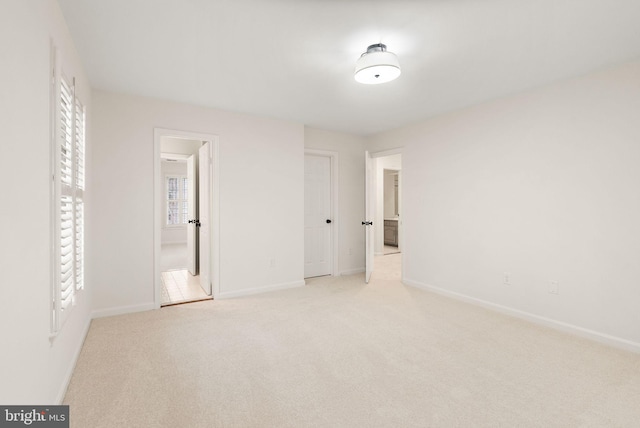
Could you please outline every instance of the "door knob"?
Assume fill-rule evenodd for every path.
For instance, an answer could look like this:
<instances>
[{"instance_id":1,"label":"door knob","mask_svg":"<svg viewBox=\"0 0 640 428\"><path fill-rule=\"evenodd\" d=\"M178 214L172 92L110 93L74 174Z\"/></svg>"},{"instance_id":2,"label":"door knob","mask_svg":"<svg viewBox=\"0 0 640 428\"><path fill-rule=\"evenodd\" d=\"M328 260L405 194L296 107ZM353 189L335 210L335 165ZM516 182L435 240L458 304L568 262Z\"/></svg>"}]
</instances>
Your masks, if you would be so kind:
<instances>
[{"instance_id":1,"label":"door knob","mask_svg":"<svg viewBox=\"0 0 640 428\"><path fill-rule=\"evenodd\" d=\"M332 223L332 220L328 219L326 221L327 225L328 224Z\"/></svg>"},{"instance_id":2,"label":"door knob","mask_svg":"<svg viewBox=\"0 0 640 428\"><path fill-rule=\"evenodd\" d=\"M368 226L371 225L373 225L373 222L368 222L370 221L364 222L363 220L362 225Z\"/></svg>"}]
</instances>

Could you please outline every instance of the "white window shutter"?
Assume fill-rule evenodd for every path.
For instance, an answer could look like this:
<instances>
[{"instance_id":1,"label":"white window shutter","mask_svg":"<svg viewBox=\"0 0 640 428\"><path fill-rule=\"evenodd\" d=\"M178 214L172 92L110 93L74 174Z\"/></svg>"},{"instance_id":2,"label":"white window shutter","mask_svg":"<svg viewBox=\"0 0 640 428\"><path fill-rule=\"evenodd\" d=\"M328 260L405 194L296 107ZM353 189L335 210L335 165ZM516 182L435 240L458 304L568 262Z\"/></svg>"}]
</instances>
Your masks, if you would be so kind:
<instances>
[{"instance_id":1,"label":"white window shutter","mask_svg":"<svg viewBox=\"0 0 640 428\"><path fill-rule=\"evenodd\" d=\"M73 91L66 79L62 76L61 81L60 110L60 180L63 185L70 187L72 183L73 163L73 102Z\"/></svg>"},{"instance_id":2,"label":"white window shutter","mask_svg":"<svg viewBox=\"0 0 640 428\"><path fill-rule=\"evenodd\" d=\"M74 273L76 290L84 289L84 203L80 200L76 200L75 207L75 249L75 260Z\"/></svg>"},{"instance_id":3,"label":"white window shutter","mask_svg":"<svg viewBox=\"0 0 640 428\"><path fill-rule=\"evenodd\" d=\"M74 251L73 250L74 245L73 238L73 204L71 196L61 196L60 229L60 309L63 315L66 310L71 306L73 297L73 281L74 277L73 266Z\"/></svg>"},{"instance_id":4,"label":"white window shutter","mask_svg":"<svg viewBox=\"0 0 640 428\"><path fill-rule=\"evenodd\" d=\"M86 125L85 120L85 109L81 102L76 98L75 107L75 182L76 190L82 192L85 188L85 129Z\"/></svg>"},{"instance_id":5,"label":"white window shutter","mask_svg":"<svg viewBox=\"0 0 640 428\"><path fill-rule=\"evenodd\" d=\"M74 175L75 177L74 200L75 208L74 215L75 257L75 280L76 290L84 289L84 200L85 178L85 138L86 118L84 106L76 97L75 108L75 137Z\"/></svg>"},{"instance_id":6,"label":"white window shutter","mask_svg":"<svg viewBox=\"0 0 640 428\"><path fill-rule=\"evenodd\" d=\"M84 288L84 227L85 155L85 139L86 119L85 108L75 95L75 82L71 83L61 74L54 82L57 88L54 92L58 98L56 114L52 116L57 124L57 130L54 141L56 159L54 163L54 189L56 236L57 243L54 248L56 264L53 288L52 333L56 334L61 328L76 301L79 291Z\"/></svg>"}]
</instances>

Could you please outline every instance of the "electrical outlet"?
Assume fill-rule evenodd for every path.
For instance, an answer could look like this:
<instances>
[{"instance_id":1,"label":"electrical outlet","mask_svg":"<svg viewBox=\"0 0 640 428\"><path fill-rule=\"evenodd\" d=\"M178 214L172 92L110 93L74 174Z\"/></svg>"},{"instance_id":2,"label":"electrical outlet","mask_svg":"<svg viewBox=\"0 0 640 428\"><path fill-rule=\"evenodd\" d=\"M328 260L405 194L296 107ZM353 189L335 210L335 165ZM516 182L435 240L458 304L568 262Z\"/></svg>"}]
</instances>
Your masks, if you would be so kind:
<instances>
[{"instance_id":1,"label":"electrical outlet","mask_svg":"<svg viewBox=\"0 0 640 428\"><path fill-rule=\"evenodd\" d=\"M352 249L353 248L349 248L348 251L348 255L352 255L353 254Z\"/></svg>"},{"instance_id":2,"label":"electrical outlet","mask_svg":"<svg viewBox=\"0 0 640 428\"><path fill-rule=\"evenodd\" d=\"M551 281L549 287L549 293L552 294L558 295L559 293L559 283L556 281Z\"/></svg>"},{"instance_id":3,"label":"electrical outlet","mask_svg":"<svg viewBox=\"0 0 640 428\"><path fill-rule=\"evenodd\" d=\"M270 259L270 266L271 268L275 268L276 266L276 262L275 258L271 258L273 259Z\"/></svg>"},{"instance_id":4,"label":"electrical outlet","mask_svg":"<svg viewBox=\"0 0 640 428\"><path fill-rule=\"evenodd\" d=\"M510 277L509 273L504 273L504 285L511 285L510 278Z\"/></svg>"}]
</instances>

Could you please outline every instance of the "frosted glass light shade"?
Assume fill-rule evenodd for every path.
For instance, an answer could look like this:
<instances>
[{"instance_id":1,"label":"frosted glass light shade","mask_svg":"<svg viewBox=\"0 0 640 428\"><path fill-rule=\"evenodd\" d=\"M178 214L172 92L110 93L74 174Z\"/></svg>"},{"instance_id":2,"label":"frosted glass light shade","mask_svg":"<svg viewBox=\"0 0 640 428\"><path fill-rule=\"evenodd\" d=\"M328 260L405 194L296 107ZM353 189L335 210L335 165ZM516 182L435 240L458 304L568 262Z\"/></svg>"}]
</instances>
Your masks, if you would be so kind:
<instances>
[{"instance_id":1,"label":"frosted glass light shade","mask_svg":"<svg viewBox=\"0 0 640 428\"><path fill-rule=\"evenodd\" d=\"M396 55L386 51L386 46L381 44L369 46L368 50L357 60L354 77L357 82L365 84L378 84L388 82L397 78L401 73L400 65Z\"/></svg>"}]
</instances>

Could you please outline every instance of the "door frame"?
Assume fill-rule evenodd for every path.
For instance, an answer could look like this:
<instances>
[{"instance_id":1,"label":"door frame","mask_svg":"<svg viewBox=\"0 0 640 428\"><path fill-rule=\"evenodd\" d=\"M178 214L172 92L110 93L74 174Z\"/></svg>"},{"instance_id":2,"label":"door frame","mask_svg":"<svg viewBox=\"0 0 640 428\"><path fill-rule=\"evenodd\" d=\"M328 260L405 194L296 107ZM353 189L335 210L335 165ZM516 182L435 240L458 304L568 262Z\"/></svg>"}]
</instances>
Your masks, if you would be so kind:
<instances>
[{"instance_id":1,"label":"door frame","mask_svg":"<svg viewBox=\"0 0 640 428\"><path fill-rule=\"evenodd\" d=\"M403 155L403 148L401 147L391 149L373 152L369 152L370 157L374 162L374 169L377 169L377 158L395 155L399 154ZM365 190L374 200L373 206L377 206L377 174L374 174L374 178ZM403 212L400 211L400 217L398 228L398 237L399 243L404 243L404 223ZM399 246L401 257L401 281L404 281L405 275L405 253L404 246ZM398 202L400 210L403 210L403 192L399 186ZM404 155L403 158L403 164L400 173L404 170ZM374 235L375 233L375 226L381 226L374 223ZM385 222L382 218L382 228ZM367 249L365 244L365 257L366 255ZM398 185L403 186L402 181ZM379 223L378 219L374 219Z\"/></svg>"},{"instance_id":2,"label":"door frame","mask_svg":"<svg viewBox=\"0 0 640 428\"><path fill-rule=\"evenodd\" d=\"M213 160L211 166L211 210L211 258L209 262L211 271L212 291L212 298L217 298L220 293L220 215L219 148L219 137L213 134L201 133L161 128L154 128L154 234L153 247L154 251L153 276L154 307L158 310L161 306L161 281L160 262L162 218L162 203L163 199L161 169L161 141L163 137L177 138L210 142Z\"/></svg>"},{"instance_id":3,"label":"door frame","mask_svg":"<svg viewBox=\"0 0 640 428\"><path fill-rule=\"evenodd\" d=\"M196 177L198 170L197 165L199 158L194 154L188 156L187 161L187 180L191 179L188 191L188 209L187 211L189 222L186 227L187 231L187 271L193 275L197 274L199 266L199 242L196 225L191 220L199 218L196 213L199 202L197 196L199 181Z\"/></svg>"},{"instance_id":4,"label":"door frame","mask_svg":"<svg viewBox=\"0 0 640 428\"><path fill-rule=\"evenodd\" d=\"M305 148L304 155L309 155L327 157L330 159L330 165L331 169L330 173L331 185L330 183L331 193L331 216L332 220L331 243L331 276L338 276L339 258L339 231L340 223L339 219L338 190L338 181L339 175L338 171L339 155L337 151L324 150L318 149Z\"/></svg>"}]
</instances>

